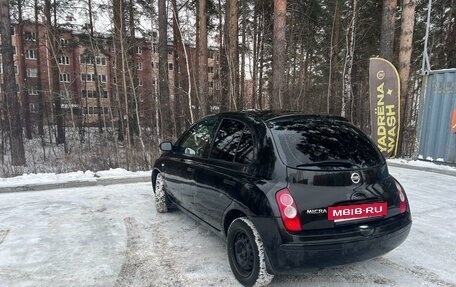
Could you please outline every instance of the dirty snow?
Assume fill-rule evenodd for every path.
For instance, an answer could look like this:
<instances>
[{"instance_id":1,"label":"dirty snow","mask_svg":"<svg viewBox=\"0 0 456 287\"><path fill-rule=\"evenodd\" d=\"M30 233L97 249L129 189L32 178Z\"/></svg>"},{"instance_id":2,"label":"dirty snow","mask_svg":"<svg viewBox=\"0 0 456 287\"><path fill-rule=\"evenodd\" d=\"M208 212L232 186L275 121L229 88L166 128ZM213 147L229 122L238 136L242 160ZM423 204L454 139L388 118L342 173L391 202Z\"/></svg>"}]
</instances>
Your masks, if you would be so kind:
<instances>
[{"instance_id":1,"label":"dirty snow","mask_svg":"<svg viewBox=\"0 0 456 287\"><path fill-rule=\"evenodd\" d=\"M150 171L131 172L120 168L94 172L90 171L80 171L60 174L50 173L25 174L20 176L5 178L0 178L0 187L12 187L29 185L42 184L64 183L78 181L95 181L98 179L105 179L128 178L150 176Z\"/></svg>"},{"instance_id":2,"label":"dirty snow","mask_svg":"<svg viewBox=\"0 0 456 287\"><path fill-rule=\"evenodd\" d=\"M131 184L63 189L59 190L0 194L0 286L223 286L239 286L231 272L227 258L224 240L216 236L179 211L162 214L156 214L150 183ZM401 246L384 256L366 262L324 269L298 276L276 276L270 286L456 286L456 256L456 213L451 211L456 205L455 187L456 177L421 171L391 167L390 171L402 183L408 194L414 221L410 236Z\"/></svg>"}]
</instances>

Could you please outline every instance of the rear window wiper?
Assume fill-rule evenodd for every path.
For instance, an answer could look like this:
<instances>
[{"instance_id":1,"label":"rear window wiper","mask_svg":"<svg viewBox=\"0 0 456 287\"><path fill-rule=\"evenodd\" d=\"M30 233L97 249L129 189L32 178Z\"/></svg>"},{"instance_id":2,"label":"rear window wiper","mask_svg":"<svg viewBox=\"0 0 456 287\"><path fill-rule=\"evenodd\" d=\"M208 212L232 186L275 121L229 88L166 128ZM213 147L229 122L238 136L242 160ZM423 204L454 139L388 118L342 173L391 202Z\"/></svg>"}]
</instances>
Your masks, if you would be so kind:
<instances>
[{"instance_id":1,"label":"rear window wiper","mask_svg":"<svg viewBox=\"0 0 456 287\"><path fill-rule=\"evenodd\" d=\"M300 164L296 165L296 168L302 167L317 166L337 166L354 167L359 168L361 167L357 164L349 160L327 160L323 161L318 161L302 164Z\"/></svg>"}]
</instances>

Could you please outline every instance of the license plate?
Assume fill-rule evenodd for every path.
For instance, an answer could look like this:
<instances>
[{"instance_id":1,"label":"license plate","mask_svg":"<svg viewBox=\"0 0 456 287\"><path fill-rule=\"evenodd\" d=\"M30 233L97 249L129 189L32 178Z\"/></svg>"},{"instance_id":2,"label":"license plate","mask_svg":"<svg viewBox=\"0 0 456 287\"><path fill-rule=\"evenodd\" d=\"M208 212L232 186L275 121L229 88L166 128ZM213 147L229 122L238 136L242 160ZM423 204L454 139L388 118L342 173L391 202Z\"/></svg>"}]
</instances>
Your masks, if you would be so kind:
<instances>
[{"instance_id":1,"label":"license plate","mask_svg":"<svg viewBox=\"0 0 456 287\"><path fill-rule=\"evenodd\" d=\"M366 218L383 216L387 215L387 202L377 202L379 203L362 204L343 206L338 206L328 207L328 220L332 220L336 222Z\"/></svg>"}]
</instances>

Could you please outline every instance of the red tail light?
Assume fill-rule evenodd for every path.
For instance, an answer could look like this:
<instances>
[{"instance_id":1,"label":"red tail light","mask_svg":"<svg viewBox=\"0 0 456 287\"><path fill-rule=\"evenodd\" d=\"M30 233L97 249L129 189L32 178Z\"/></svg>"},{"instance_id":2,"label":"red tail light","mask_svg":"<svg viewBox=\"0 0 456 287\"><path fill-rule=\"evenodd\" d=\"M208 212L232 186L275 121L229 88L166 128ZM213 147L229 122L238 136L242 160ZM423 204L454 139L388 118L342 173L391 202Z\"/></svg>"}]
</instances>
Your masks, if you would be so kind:
<instances>
[{"instance_id":1,"label":"red tail light","mask_svg":"<svg viewBox=\"0 0 456 287\"><path fill-rule=\"evenodd\" d=\"M397 190L398 196L400 201L399 204L400 213L403 213L407 211L407 200L404 189L402 187L398 181L394 179Z\"/></svg>"},{"instance_id":2,"label":"red tail light","mask_svg":"<svg viewBox=\"0 0 456 287\"><path fill-rule=\"evenodd\" d=\"M291 232L301 231L302 229L297 208L293 198L290 193L288 189L282 189L276 193L276 199L281 215L282 220L287 231L293 231Z\"/></svg>"}]
</instances>

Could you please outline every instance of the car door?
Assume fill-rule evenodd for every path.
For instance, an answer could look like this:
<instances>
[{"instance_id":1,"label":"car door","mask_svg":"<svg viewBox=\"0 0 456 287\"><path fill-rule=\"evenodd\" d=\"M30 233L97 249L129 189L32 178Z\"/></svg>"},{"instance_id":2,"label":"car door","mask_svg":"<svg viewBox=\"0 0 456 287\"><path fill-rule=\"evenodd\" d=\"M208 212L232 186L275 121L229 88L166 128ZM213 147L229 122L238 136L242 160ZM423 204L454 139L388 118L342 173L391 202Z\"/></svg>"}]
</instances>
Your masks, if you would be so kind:
<instances>
[{"instance_id":1,"label":"car door","mask_svg":"<svg viewBox=\"0 0 456 287\"><path fill-rule=\"evenodd\" d=\"M189 129L178 141L174 149L173 154L167 167L167 185L170 190L170 193L176 203L187 210L191 211L191 204L193 201L195 186L194 174L195 170L195 161L201 158L208 156L210 149L210 144L212 140L214 131L218 123L218 117L209 117L199 122Z\"/></svg>"},{"instance_id":2,"label":"car door","mask_svg":"<svg viewBox=\"0 0 456 287\"><path fill-rule=\"evenodd\" d=\"M225 210L230 204L232 200L240 191L246 182L246 171L249 165L253 160L253 139L250 131L243 122L233 119L223 119L216 134L210 155L208 159L203 159L200 163L195 165L196 169L195 172L196 192L195 196L194 209L199 217L218 230L222 230L222 218Z\"/></svg>"}]
</instances>

